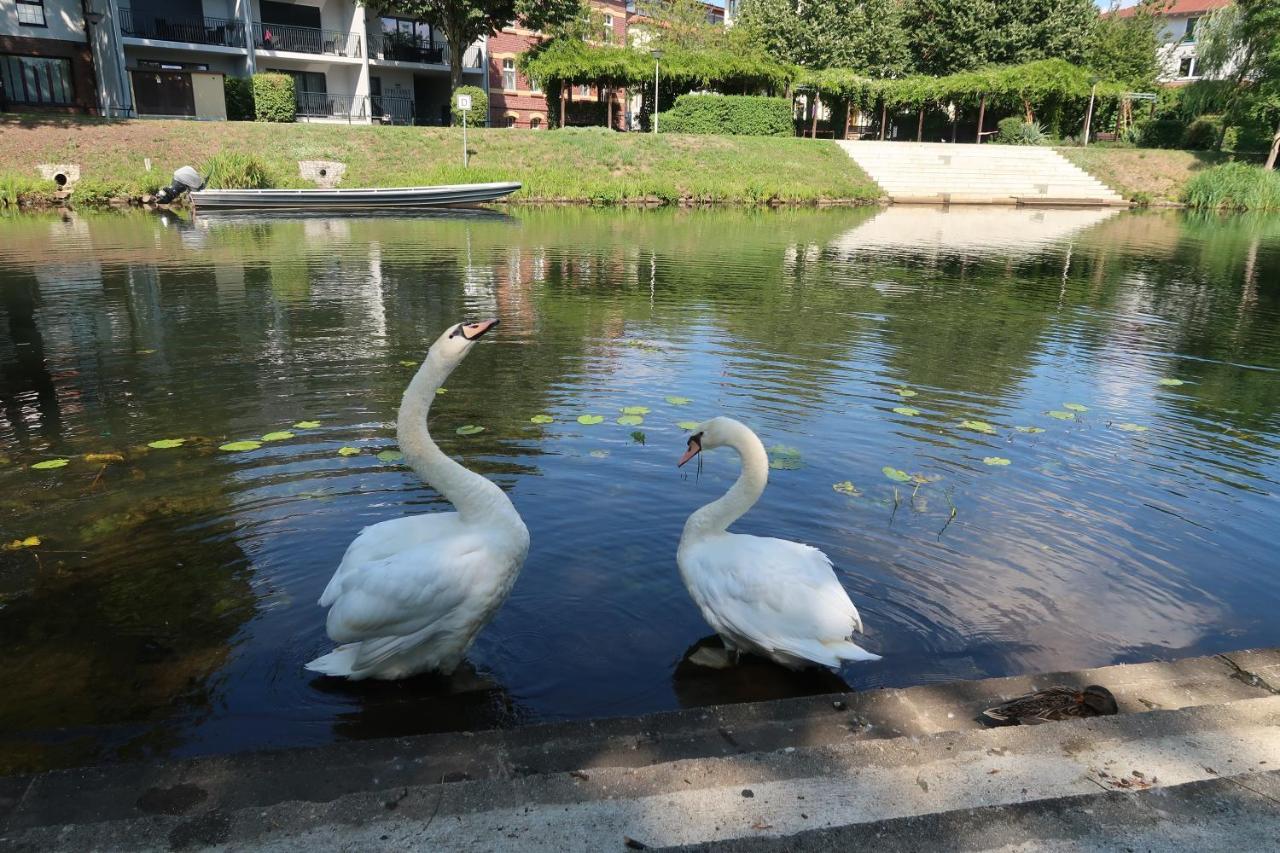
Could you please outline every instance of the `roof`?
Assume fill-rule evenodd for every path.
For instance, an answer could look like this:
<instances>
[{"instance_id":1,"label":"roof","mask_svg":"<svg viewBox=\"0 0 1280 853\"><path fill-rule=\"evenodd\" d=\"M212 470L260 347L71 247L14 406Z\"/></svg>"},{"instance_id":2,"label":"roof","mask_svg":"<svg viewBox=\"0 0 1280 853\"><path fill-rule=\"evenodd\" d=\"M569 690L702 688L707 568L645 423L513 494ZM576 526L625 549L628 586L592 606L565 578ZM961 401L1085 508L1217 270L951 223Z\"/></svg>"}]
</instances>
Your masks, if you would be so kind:
<instances>
[{"instance_id":1,"label":"roof","mask_svg":"<svg viewBox=\"0 0 1280 853\"><path fill-rule=\"evenodd\" d=\"M1163 16L1187 16L1207 13L1232 4L1233 0L1169 0L1158 12ZM1131 17L1136 13L1138 6L1131 6L1120 9L1115 13L1120 17Z\"/></svg>"}]
</instances>

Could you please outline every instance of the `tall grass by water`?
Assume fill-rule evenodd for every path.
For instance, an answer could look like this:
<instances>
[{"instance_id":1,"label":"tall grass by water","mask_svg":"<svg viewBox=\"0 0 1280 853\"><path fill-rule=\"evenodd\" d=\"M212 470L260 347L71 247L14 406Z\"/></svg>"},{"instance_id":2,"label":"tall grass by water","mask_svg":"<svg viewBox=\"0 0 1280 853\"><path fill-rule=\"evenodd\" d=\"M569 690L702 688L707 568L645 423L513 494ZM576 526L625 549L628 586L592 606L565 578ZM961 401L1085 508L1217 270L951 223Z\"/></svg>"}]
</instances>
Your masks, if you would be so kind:
<instances>
[{"instance_id":1,"label":"tall grass by water","mask_svg":"<svg viewBox=\"0 0 1280 853\"><path fill-rule=\"evenodd\" d=\"M1233 162L1216 166L1201 172L1192 177L1184 193L1184 200L1189 206L1197 208L1223 210L1280 211L1280 173L1244 163Z\"/></svg>"}]
</instances>

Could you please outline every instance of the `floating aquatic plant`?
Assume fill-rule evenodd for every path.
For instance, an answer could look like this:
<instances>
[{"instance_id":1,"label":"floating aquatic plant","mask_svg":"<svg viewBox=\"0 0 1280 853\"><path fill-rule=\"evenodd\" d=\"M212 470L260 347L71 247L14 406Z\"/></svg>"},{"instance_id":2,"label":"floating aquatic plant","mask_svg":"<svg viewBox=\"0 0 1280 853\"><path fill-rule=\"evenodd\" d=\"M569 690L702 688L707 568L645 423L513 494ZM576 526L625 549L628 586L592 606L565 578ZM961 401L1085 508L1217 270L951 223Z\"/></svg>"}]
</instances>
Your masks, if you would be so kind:
<instances>
[{"instance_id":1,"label":"floating aquatic plant","mask_svg":"<svg viewBox=\"0 0 1280 853\"><path fill-rule=\"evenodd\" d=\"M690 421L686 420L684 421L680 421L676 424L680 429L688 431L695 429L701 424L697 421Z\"/></svg>"},{"instance_id":2,"label":"floating aquatic plant","mask_svg":"<svg viewBox=\"0 0 1280 853\"><path fill-rule=\"evenodd\" d=\"M678 406L683 406L692 402L691 398L672 395L664 397L667 403Z\"/></svg>"},{"instance_id":3,"label":"floating aquatic plant","mask_svg":"<svg viewBox=\"0 0 1280 853\"><path fill-rule=\"evenodd\" d=\"M983 457L984 464L991 466L1006 466L1011 464L1011 460L1003 457L994 456Z\"/></svg>"},{"instance_id":4,"label":"floating aquatic plant","mask_svg":"<svg viewBox=\"0 0 1280 853\"><path fill-rule=\"evenodd\" d=\"M533 416L529 419L531 423L538 424L546 424L553 423L555 419L551 415L545 414L538 414Z\"/></svg>"},{"instance_id":5,"label":"floating aquatic plant","mask_svg":"<svg viewBox=\"0 0 1280 853\"><path fill-rule=\"evenodd\" d=\"M312 420L305 420L293 424L293 428L298 429L312 429L320 427L320 422Z\"/></svg>"},{"instance_id":6,"label":"floating aquatic plant","mask_svg":"<svg viewBox=\"0 0 1280 853\"><path fill-rule=\"evenodd\" d=\"M608 450L598 449L589 452L589 455L594 458L606 458L610 455Z\"/></svg>"},{"instance_id":7,"label":"floating aquatic plant","mask_svg":"<svg viewBox=\"0 0 1280 853\"><path fill-rule=\"evenodd\" d=\"M616 423L627 426L637 426L643 424L644 420L643 416L636 414L624 414L616 419Z\"/></svg>"},{"instance_id":8,"label":"floating aquatic plant","mask_svg":"<svg viewBox=\"0 0 1280 853\"><path fill-rule=\"evenodd\" d=\"M650 413L650 408L643 406L627 406L621 408L620 411L625 415L645 415Z\"/></svg>"},{"instance_id":9,"label":"floating aquatic plant","mask_svg":"<svg viewBox=\"0 0 1280 853\"><path fill-rule=\"evenodd\" d=\"M344 446L338 449L337 454L345 457L357 455L361 452L358 448L350 446Z\"/></svg>"},{"instance_id":10,"label":"floating aquatic plant","mask_svg":"<svg viewBox=\"0 0 1280 853\"><path fill-rule=\"evenodd\" d=\"M404 458L402 452L397 450L383 450L376 455L376 458L380 461L387 463L399 462Z\"/></svg>"},{"instance_id":11,"label":"floating aquatic plant","mask_svg":"<svg viewBox=\"0 0 1280 853\"><path fill-rule=\"evenodd\" d=\"M881 471L889 480L897 482L909 482L912 478L910 474L900 469L893 468L892 466L884 466Z\"/></svg>"},{"instance_id":12,"label":"floating aquatic plant","mask_svg":"<svg viewBox=\"0 0 1280 853\"><path fill-rule=\"evenodd\" d=\"M448 389L444 387L441 387L436 389L434 393L437 395L443 395L448 393Z\"/></svg>"},{"instance_id":13,"label":"floating aquatic plant","mask_svg":"<svg viewBox=\"0 0 1280 853\"><path fill-rule=\"evenodd\" d=\"M261 441L266 442L285 440L293 438L294 434L288 431L274 431L266 434L262 436Z\"/></svg>"},{"instance_id":14,"label":"floating aquatic plant","mask_svg":"<svg viewBox=\"0 0 1280 853\"><path fill-rule=\"evenodd\" d=\"M124 462L124 456L118 453L88 453L84 455L85 461L92 463L101 463L103 464L115 462Z\"/></svg>"},{"instance_id":15,"label":"floating aquatic plant","mask_svg":"<svg viewBox=\"0 0 1280 853\"><path fill-rule=\"evenodd\" d=\"M1057 410L1051 410L1046 413L1051 417L1062 420L1075 420L1075 413L1071 411Z\"/></svg>"},{"instance_id":16,"label":"floating aquatic plant","mask_svg":"<svg viewBox=\"0 0 1280 853\"><path fill-rule=\"evenodd\" d=\"M967 429L986 434L996 434L996 428L990 424L986 422L978 420L964 420L959 423L961 427Z\"/></svg>"},{"instance_id":17,"label":"floating aquatic plant","mask_svg":"<svg viewBox=\"0 0 1280 853\"><path fill-rule=\"evenodd\" d=\"M458 427L455 431L457 435L466 436L478 434L485 431L485 427L473 424L469 424Z\"/></svg>"},{"instance_id":18,"label":"floating aquatic plant","mask_svg":"<svg viewBox=\"0 0 1280 853\"><path fill-rule=\"evenodd\" d=\"M179 438L174 439L162 439L149 442L147 446L153 449L170 449L180 447L185 443L185 439Z\"/></svg>"},{"instance_id":19,"label":"floating aquatic plant","mask_svg":"<svg viewBox=\"0 0 1280 853\"><path fill-rule=\"evenodd\" d=\"M157 351L154 349L143 349L135 351L139 355L150 355L155 353Z\"/></svg>"},{"instance_id":20,"label":"floating aquatic plant","mask_svg":"<svg viewBox=\"0 0 1280 853\"><path fill-rule=\"evenodd\" d=\"M1033 426L1018 426L1014 428L1019 432L1030 434L1037 434L1045 432L1044 428Z\"/></svg>"},{"instance_id":21,"label":"floating aquatic plant","mask_svg":"<svg viewBox=\"0 0 1280 853\"><path fill-rule=\"evenodd\" d=\"M4 550L15 550L23 548L32 548L41 545L41 540L39 536L30 536L23 539L15 539L11 542L3 546Z\"/></svg>"},{"instance_id":22,"label":"floating aquatic plant","mask_svg":"<svg viewBox=\"0 0 1280 853\"><path fill-rule=\"evenodd\" d=\"M1089 408L1081 404L1068 402L1063 404L1063 408L1075 412L1087 412Z\"/></svg>"},{"instance_id":23,"label":"floating aquatic plant","mask_svg":"<svg viewBox=\"0 0 1280 853\"><path fill-rule=\"evenodd\" d=\"M862 494L854 485L851 481L846 480L842 482L836 483L832 485L833 491L853 497L859 496Z\"/></svg>"},{"instance_id":24,"label":"floating aquatic plant","mask_svg":"<svg viewBox=\"0 0 1280 853\"><path fill-rule=\"evenodd\" d=\"M70 460L65 458L58 458L44 461L31 465L31 469L42 470L49 470L56 469L67 466Z\"/></svg>"},{"instance_id":25,"label":"floating aquatic plant","mask_svg":"<svg viewBox=\"0 0 1280 853\"><path fill-rule=\"evenodd\" d=\"M242 440L225 443L219 446L219 450L230 452L247 451L259 449L262 445L261 441L251 440Z\"/></svg>"},{"instance_id":26,"label":"floating aquatic plant","mask_svg":"<svg viewBox=\"0 0 1280 853\"><path fill-rule=\"evenodd\" d=\"M401 360L399 365L406 367L417 367L420 363L420 362L409 360Z\"/></svg>"},{"instance_id":27,"label":"floating aquatic plant","mask_svg":"<svg viewBox=\"0 0 1280 853\"><path fill-rule=\"evenodd\" d=\"M639 430L630 432L630 436L634 443L642 445L646 445L646 436L644 432Z\"/></svg>"},{"instance_id":28,"label":"floating aquatic plant","mask_svg":"<svg viewBox=\"0 0 1280 853\"><path fill-rule=\"evenodd\" d=\"M918 396L918 392L907 388L901 387L894 389L895 393L904 398L909 398Z\"/></svg>"},{"instance_id":29,"label":"floating aquatic plant","mask_svg":"<svg viewBox=\"0 0 1280 853\"><path fill-rule=\"evenodd\" d=\"M906 416L916 416L921 413L919 409L907 406L901 406L892 408L892 411L898 414Z\"/></svg>"},{"instance_id":30,"label":"floating aquatic plant","mask_svg":"<svg viewBox=\"0 0 1280 853\"><path fill-rule=\"evenodd\" d=\"M1122 431L1131 432L1144 432L1148 430L1148 427L1134 423L1128 422L1116 424L1116 428Z\"/></svg>"},{"instance_id":31,"label":"floating aquatic plant","mask_svg":"<svg viewBox=\"0 0 1280 853\"><path fill-rule=\"evenodd\" d=\"M603 416L597 415L580 415L577 419L577 423L584 425L594 425L602 423L604 419Z\"/></svg>"},{"instance_id":32,"label":"floating aquatic plant","mask_svg":"<svg viewBox=\"0 0 1280 853\"><path fill-rule=\"evenodd\" d=\"M1185 384L1184 381L1176 378L1166 377L1158 380L1158 384L1162 386L1171 387L1179 386Z\"/></svg>"},{"instance_id":33,"label":"floating aquatic plant","mask_svg":"<svg viewBox=\"0 0 1280 853\"><path fill-rule=\"evenodd\" d=\"M778 470L795 470L802 466L801 452L796 448L778 444L768 448L769 467Z\"/></svg>"}]
</instances>

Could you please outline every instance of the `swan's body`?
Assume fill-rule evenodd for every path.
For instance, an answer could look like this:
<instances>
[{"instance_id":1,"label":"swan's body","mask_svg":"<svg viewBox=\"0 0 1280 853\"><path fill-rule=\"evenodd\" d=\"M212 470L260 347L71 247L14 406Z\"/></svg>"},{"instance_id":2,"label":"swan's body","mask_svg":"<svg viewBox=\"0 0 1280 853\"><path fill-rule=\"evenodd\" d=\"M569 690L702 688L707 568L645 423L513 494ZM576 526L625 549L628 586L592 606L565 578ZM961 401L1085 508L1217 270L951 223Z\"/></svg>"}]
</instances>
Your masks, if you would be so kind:
<instances>
[{"instance_id":1,"label":"swan's body","mask_svg":"<svg viewBox=\"0 0 1280 853\"><path fill-rule=\"evenodd\" d=\"M472 343L495 322L454 327L436 342L403 396L396 433L407 464L455 506L458 512L418 515L381 522L364 528L352 542L318 603L329 608L326 633L339 647L305 665L312 671L353 679L396 679L431 670L450 674L462 660L471 643L507 597L528 552L529 532L501 488L444 455L430 438L425 421L436 390L467 353ZM472 338L459 331L483 326Z\"/></svg>"},{"instance_id":2,"label":"swan's body","mask_svg":"<svg viewBox=\"0 0 1280 853\"><path fill-rule=\"evenodd\" d=\"M736 449L742 461L742 473L732 488L721 498L692 513L685 526L676 556L681 576L695 603L729 650L755 653L792 668L819 665L836 668L845 660L867 661L880 659L851 641L853 631L863 631L859 613L833 572L830 559L817 548L781 539L729 533L726 528L749 510L762 494L768 479L768 457L760 441L750 429L738 422L721 416L699 427L681 464L705 448L725 445Z\"/></svg>"}]
</instances>

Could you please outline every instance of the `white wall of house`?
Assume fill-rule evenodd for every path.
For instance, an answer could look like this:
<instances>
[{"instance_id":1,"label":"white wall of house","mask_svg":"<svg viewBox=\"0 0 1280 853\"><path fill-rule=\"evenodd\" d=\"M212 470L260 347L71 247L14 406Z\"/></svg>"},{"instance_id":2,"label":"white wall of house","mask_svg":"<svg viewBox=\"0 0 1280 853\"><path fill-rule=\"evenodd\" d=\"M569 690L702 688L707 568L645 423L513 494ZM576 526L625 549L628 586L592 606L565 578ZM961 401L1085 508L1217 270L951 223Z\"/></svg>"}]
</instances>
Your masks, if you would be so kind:
<instances>
[{"instance_id":1,"label":"white wall of house","mask_svg":"<svg viewBox=\"0 0 1280 853\"><path fill-rule=\"evenodd\" d=\"M1196 28L1203 15L1164 16L1160 38L1161 46L1158 50L1159 78L1162 83L1185 83L1206 78L1212 79L1229 76L1233 69L1231 65L1216 74L1206 74L1199 64L1197 54ZM1190 28L1192 38L1188 39L1187 34Z\"/></svg>"},{"instance_id":2,"label":"white wall of house","mask_svg":"<svg viewBox=\"0 0 1280 853\"><path fill-rule=\"evenodd\" d=\"M45 0L44 7L46 26L19 24L17 4L14 0L4 0L0 5L0 34L11 36L39 39L54 39L86 43L86 35L84 17L80 0Z\"/></svg>"}]
</instances>

